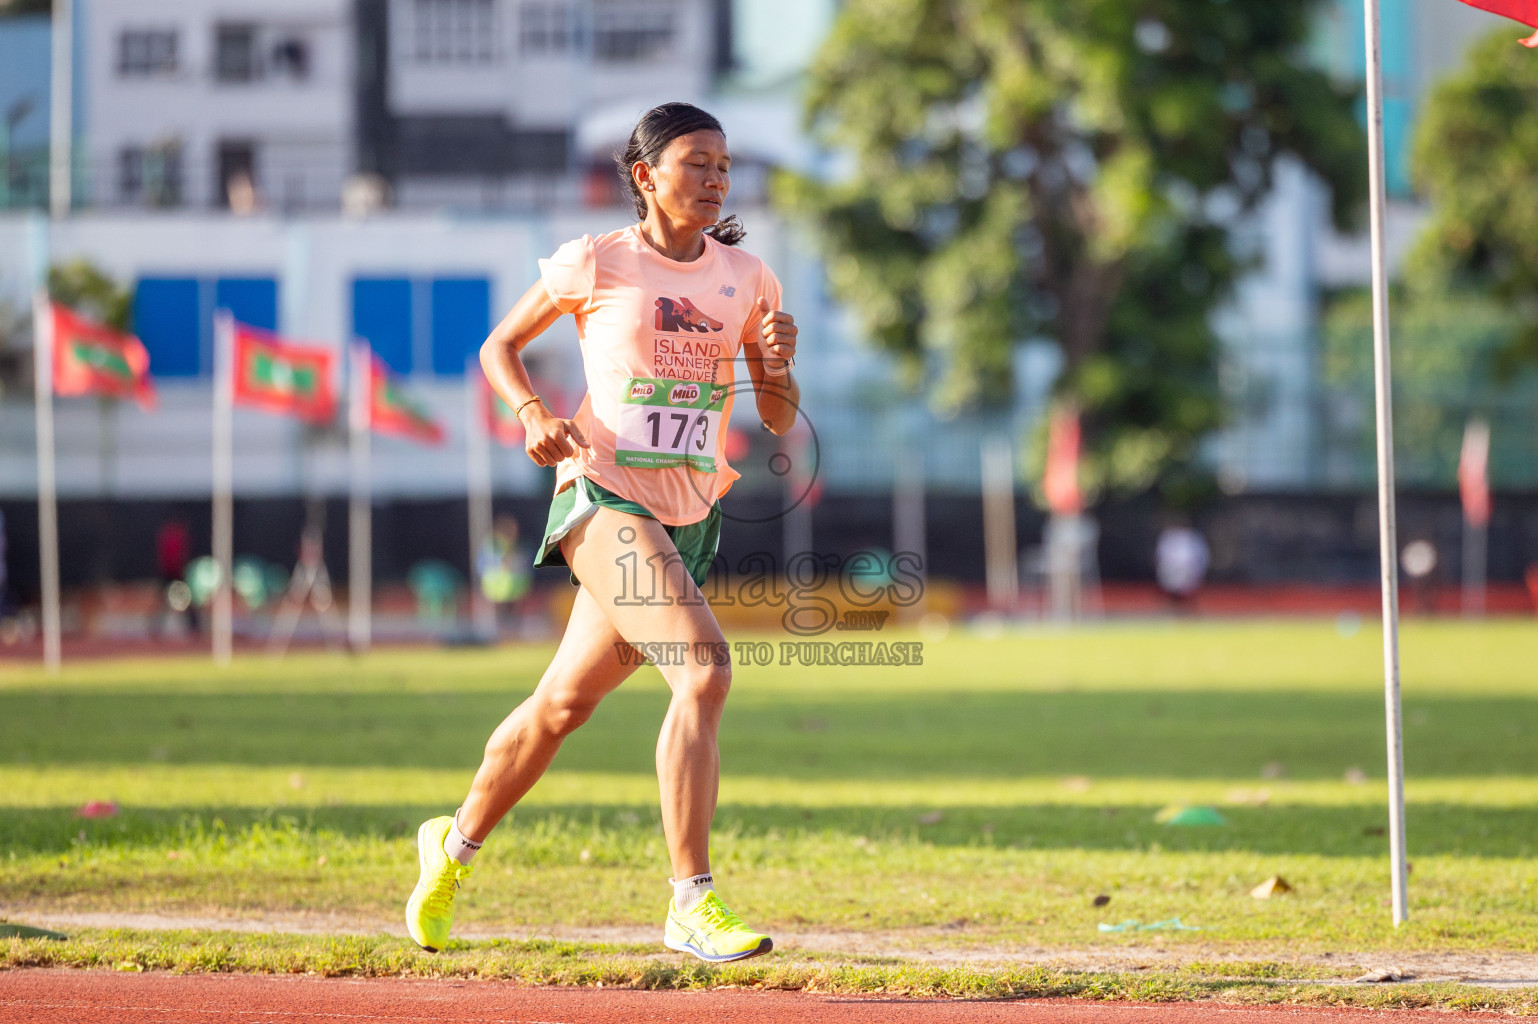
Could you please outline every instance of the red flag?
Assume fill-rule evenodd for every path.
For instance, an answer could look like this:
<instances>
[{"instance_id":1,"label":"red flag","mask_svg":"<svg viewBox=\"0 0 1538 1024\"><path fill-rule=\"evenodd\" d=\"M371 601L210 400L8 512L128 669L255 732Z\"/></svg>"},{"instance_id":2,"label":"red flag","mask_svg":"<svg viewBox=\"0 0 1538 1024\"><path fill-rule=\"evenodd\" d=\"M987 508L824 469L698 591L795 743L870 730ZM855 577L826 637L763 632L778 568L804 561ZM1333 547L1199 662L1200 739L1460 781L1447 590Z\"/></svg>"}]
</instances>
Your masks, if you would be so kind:
<instances>
[{"instance_id":1,"label":"red flag","mask_svg":"<svg viewBox=\"0 0 1538 1024\"><path fill-rule=\"evenodd\" d=\"M1046 458L1042 487L1050 511L1055 515L1070 516L1079 514L1083 509L1083 496L1079 481L1081 430L1077 409L1064 404L1053 411L1049 425Z\"/></svg>"},{"instance_id":2,"label":"red flag","mask_svg":"<svg viewBox=\"0 0 1538 1024\"><path fill-rule=\"evenodd\" d=\"M320 347L295 345L268 332L239 323L234 326L234 402L324 425L331 423L335 416L337 399L333 384L334 352Z\"/></svg>"},{"instance_id":3,"label":"red flag","mask_svg":"<svg viewBox=\"0 0 1538 1024\"><path fill-rule=\"evenodd\" d=\"M51 301L48 305L53 341L53 386L56 394L66 396L93 394L134 398L142 408L153 409L157 399L148 373L149 356L140 338L116 331L86 318Z\"/></svg>"},{"instance_id":4,"label":"red flag","mask_svg":"<svg viewBox=\"0 0 1538 1024\"><path fill-rule=\"evenodd\" d=\"M1538 30L1538 0L1461 0L1467 5L1503 16ZM1529 48L1538 47L1538 31L1532 35L1520 41Z\"/></svg>"},{"instance_id":5,"label":"red flag","mask_svg":"<svg viewBox=\"0 0 1538 1024\"><path fill-rule=\"evenodd\" d=\"M524 439L524 429L521 422L507 403L497 394L483 374L480 377L480 398L482 414L488 435L500 444L511 447L522 447Z\"/></svg>"},{"instance_id":6,"label":"red flag","mask_svg":"<svg viewBox=\"0 0 1538 1024\"><path fill-rule=\"evenodd\" d=\"M488 435L500 444L511 447L522 448L524 444L525 432L521 421L510 406L495 392L488 379L480 375L480 399L482 416ZM531 383L546 408L554 415L561 416L565 401L563 394L547 381L531 375Z\"/></svg>"},{"instance_id":7,"label":"red flag","mask_svg":"<svg viewBox=\"0 0 1538 1024\"><path fill-rule=\"evenodd\" d=\"M1476 418L1469 421L1465 432L1458 471L1459 485L1465 519L1472 526L1483 527L1488 524L1491 514L1491 497L1488 473L1488 461L1490 438L1488 421Z\"/></svg>"},{"instance_id":8,"label":"red flag","mask_svg":"<svg viewBox=\"0 0 1538 1024\"><path fill-rule=\"evenodd\" d=\"M444 431L441 425L424 409L407 396L400 388L396 378L374 352L369 352L369 411L371 428L377 432L406 437L427 444L438 445L444 442Z\"/></svg>"}]
</instances>

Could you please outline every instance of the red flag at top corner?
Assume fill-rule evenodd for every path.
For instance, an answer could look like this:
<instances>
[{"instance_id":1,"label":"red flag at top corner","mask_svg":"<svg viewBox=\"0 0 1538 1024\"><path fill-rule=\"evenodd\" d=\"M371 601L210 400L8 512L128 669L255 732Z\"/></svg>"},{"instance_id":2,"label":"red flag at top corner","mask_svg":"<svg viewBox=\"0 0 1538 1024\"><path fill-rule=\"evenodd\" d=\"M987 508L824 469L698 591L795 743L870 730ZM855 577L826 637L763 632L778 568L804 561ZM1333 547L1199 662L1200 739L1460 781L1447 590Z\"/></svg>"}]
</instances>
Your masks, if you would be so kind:
<instances>
[{"instance_id":1,"label":"red flag at top corner","mask_svg":"<svg viewBox=\"0 0 1538 1024\"><path fill-rule=\"evenodd\" d=\"M1538 0L1461 0L1467 5L1511 19L1534 29L1538 29ZM1538 30L1531 35L1521 40L1522 45L1532 48L1538 47Z\"/></svg>"},{"instance_id":2,"label":"red flag at top corner","mask_svg":"<svg viewBox=\"0 0 1538 1024\"><path fill-rule=\"evenodd\" d=\"M1458 470L1459 489L1466 521L1474 527L1485 527L1491 518L1491 497L1488 470L1490 439L1490 429L1487 421L1478 418L1470 420L1466 427Z\"/></svg>"},{"instance_id":3,"label":"red flag at top corner","mask_svg":"<svg viewBox=\"0 0 1538 1024\"><path fill-rule=\"evenodd\" d=\"M1067 404L1055 409L1050 417L1046 461L1042 484L1043 490L1049 509L1055 516L1074 516L1083 511L1083 496L1079 481L1079 469L1081 442L1081 427L1077 409Z\"/></svg>"},{"instance_id":4,"label":"red flag at top corner","mask_svg":"<svg viewBox=\"0 0 1538 1024\"><path fill-rule=\"evenodd\" d=\"M111 329L56 303L49 302L47 308L52 333L54 393L64 396L94 394L115 397L131 397L144 409L154 409L156 396L149 374L149 357L145 346L136 336Z\"/></svg>"}]
</instances>

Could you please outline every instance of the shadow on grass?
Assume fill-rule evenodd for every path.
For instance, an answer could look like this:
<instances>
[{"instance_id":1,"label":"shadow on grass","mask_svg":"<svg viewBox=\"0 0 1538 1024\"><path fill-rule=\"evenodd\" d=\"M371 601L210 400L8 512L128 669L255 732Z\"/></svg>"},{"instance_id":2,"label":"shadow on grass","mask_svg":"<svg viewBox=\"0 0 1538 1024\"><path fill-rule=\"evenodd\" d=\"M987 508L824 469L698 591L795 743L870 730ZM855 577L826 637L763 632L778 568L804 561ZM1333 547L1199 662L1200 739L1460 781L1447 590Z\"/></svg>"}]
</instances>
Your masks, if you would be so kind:
<instances>
[{"instance_id":1,"label":"shadow on grass","mask_svg":"<svg viewBox=\"0 0 1538 1024\"><path fill-rule=\"evenodd\" d=\"M1176 827L1154 823L1155 808L1137 805L980 807L958 803L938 810L932 807L826 807L721 805L714 825L717 848L738 841L826 840L858 853L860 838L871 842L996 849L1243 852L1335 856L1383 856L1383 811L1368 806L1326 807L1299 805L1223 808L1226 826ZM409 841L422 820L448 811L446 806L341 806L264 810L247 807L181 809L127 807L113 820L76 820L71 809L0 810L0 857L67 854L81 849L174 849L180 846L304 851L337 835L352 840ZM592 846L622 859L661 840L656 807L566 804L521 808L497 836L534 863L574 864L579 850ZM1494 808L1435 803L1411 805L1408 838L1417 856L1531 857L1538 849L1538 808Z\"/></svg>"},{"instance_id":2,"label":"shadow on grass","mask_svg":"<svg viewBox=\"0 0 1538 1024\"><path fill-rule=\"evenodd\" d=\"M951 775L1004 778L1041 775L1256 778L1265 763L1281 763L1290 779L1339 779L1353 765L1379 775L1383 758L1382 702L1377 692L1349 695L1298 692L1087 692L902 695L837 693L790 697L744 689L732 695L723 726L722 749L727 772L800 778L909 778ZM422 767L473 770L485 739L522 694L446 693L180 695L31 690L0 693L0 764L210 764ZM1538 697L1406 699L1406 768L1413 775L1538 775L1538 748L1524 724L1538 721ZM619 691L605 701L591 722L569 740L557 763L563 770L648 771L667 696L656 687Z\"/></svg>"}]
</instances>

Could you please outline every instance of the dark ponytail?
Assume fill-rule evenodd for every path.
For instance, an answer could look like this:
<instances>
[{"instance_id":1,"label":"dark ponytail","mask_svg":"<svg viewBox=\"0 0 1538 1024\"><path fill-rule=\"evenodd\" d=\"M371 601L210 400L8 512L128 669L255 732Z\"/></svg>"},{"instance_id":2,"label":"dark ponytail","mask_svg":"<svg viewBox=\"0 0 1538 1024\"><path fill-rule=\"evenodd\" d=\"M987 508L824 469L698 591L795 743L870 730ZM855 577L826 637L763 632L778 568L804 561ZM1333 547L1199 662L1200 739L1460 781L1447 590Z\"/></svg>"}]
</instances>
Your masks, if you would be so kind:
<instances>
[{"instance_id":1,"label":"dark ponytail","mask_svg":"<svg viewBox=\"0 0 1538 1024\"><path fill-rule=\"evenodd\" d=\"M644 219L648 212L646 202L631 170L637 161L655 166L667 146L676 138L701 130L710 130L725 134L720 122L709 113L691 104L680 102L671 102L654 107L642 116L635 127L623 152L616 155L616 164L623 182L634 203L638 216ZM729 246L738 244L746 234L736 215L731 215L706 230L716 241Z\"/></svg>"}]
</instances>

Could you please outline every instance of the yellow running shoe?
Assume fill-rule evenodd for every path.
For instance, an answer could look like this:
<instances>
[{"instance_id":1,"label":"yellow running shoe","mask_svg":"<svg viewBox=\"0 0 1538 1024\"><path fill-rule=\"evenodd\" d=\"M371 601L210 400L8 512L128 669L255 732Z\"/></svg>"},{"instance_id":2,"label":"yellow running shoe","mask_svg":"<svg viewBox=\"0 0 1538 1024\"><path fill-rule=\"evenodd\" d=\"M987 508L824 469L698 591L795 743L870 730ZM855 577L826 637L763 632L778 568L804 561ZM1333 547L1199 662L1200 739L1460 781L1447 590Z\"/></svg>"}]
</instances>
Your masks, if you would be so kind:
<instances>
[{"instance_id":1,"label":"yellow running shoe","mask_svg":"<svg viewBox=\"0 0 1538 1024\"><path fill-rule=\"evenodd\" d=\"M773 948L772 938L749 929L737 915L726 906L714 891L710 891L686 913L679 912L671 901L665 928L664 944L670 949L691 953L703 960L716 963L746 959L770 952Z\"/></svg>"},{"instance_id":2,"label":"yellow running shoe","mask_svg":"<svg viewBox=\"0 0 1538 1024\"><path fill-rule=\"evenodd\" d=\"M417 839L420 869L419 880L407 903L405 916L410 936L422 948L431 952L439 952L447 943L453 919L453 901L462 880L471 873L472 866L462 864L446 855L444 841L454 821L452 815L429 819L419 827Z\"/></svg>"}]
</instances>

